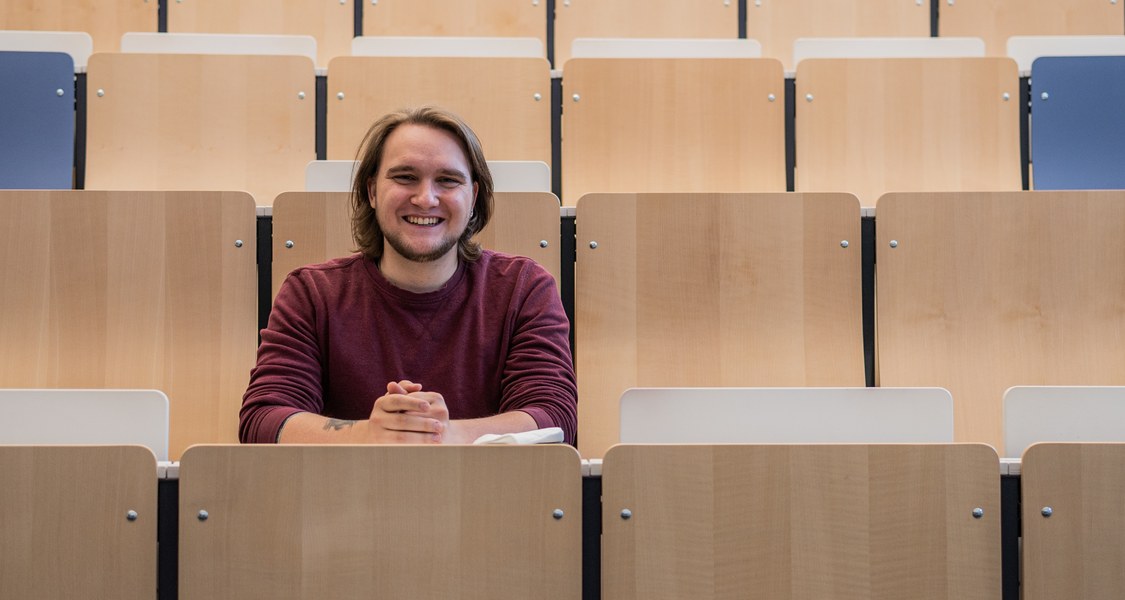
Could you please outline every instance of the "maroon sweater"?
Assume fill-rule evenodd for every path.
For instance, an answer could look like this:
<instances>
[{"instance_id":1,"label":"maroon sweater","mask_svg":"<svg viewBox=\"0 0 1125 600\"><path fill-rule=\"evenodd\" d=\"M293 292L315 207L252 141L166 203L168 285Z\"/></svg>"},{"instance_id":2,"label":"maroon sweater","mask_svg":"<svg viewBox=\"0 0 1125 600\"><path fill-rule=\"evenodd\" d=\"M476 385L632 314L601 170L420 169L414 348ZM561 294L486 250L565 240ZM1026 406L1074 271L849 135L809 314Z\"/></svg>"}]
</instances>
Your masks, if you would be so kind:
<instances>
[{"instance_id":1,"label":"maroon sweater","mask_svg":"<svg viewBox=\"0 0 1125 600\"><path fill-rule=\"evenodd\" d=\"M462 262L450 280L436 292L417 294L390 285L372 261L355 255L297 269L288 276L275 299L267 329L262 330L257 365L252 371L240 416L240 440L245 443L274 443L286 418L301 411L350 420L368 419L376 399L386 393L386 383L408 379L444 396L451 419L478 418L515 410L527 412L540 427L561 426L569 443L575 440L577 391L568 340L569 327L553 277L531 259L486 251L476 263Z\"/></svg>"}]
</instances>

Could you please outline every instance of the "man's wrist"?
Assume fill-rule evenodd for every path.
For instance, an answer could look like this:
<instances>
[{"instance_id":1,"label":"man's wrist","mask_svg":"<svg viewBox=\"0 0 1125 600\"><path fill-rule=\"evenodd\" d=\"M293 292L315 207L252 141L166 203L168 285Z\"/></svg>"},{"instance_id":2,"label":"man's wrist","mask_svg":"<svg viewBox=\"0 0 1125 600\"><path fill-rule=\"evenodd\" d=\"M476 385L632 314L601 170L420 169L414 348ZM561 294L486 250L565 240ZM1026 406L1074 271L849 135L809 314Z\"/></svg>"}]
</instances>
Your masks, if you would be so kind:
<instances>
[{"instance_id":1,"label":"man's wrist","mask_svg":"<svg viewBox=\"0 0 1125 600\"><path fill-rule=\"evenodd\" d=\"M466 441L462 439L464 434L463 429L454 420L450 420L445 423L445 427L441 439L443 444L464 444L471 443L471 441Z\"/></svg>"}]
</instances>

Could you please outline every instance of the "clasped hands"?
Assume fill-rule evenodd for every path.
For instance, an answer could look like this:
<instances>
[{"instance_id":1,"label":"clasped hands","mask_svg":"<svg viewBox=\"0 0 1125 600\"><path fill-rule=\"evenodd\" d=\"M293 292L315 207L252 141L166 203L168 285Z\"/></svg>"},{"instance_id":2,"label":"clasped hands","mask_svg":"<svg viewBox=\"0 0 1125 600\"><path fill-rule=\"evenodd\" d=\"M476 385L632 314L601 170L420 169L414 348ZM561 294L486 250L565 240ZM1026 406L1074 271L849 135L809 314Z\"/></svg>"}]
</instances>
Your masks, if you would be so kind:
<instances>
[{"instance_id":1,"label":"clasped hands","mask_svg":"<svg viewBox=\"0 0 1125 600\"><path fill-rule=\"evenodd\" d=\"M368 422L370 438L377 443L411 444L465 443L457 438L455 426L451 424L448 408L441 393L422 391L422 385L408 380L387 383L387 393L376 400Z\"/></svg>"}]
</instances>

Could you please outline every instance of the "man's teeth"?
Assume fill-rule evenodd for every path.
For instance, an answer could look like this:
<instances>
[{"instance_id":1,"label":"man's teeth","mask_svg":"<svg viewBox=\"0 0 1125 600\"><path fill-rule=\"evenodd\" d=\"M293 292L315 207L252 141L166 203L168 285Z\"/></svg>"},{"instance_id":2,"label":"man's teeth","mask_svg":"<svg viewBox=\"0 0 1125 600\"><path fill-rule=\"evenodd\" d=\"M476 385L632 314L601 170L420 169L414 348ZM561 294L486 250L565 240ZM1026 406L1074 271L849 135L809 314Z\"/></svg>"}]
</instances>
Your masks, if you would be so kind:
<instances>
[{"instance_id":1,"label":"man's teeth","mask_svg":"<svg viewBox=\"0 0 1125 600\"><path fill-rule=\"evenodd\" d=\"M409 223L417 225L436 225L439 220L437 217L415 217L409 216L405 218Z\"/></svg>"}]
</instances>

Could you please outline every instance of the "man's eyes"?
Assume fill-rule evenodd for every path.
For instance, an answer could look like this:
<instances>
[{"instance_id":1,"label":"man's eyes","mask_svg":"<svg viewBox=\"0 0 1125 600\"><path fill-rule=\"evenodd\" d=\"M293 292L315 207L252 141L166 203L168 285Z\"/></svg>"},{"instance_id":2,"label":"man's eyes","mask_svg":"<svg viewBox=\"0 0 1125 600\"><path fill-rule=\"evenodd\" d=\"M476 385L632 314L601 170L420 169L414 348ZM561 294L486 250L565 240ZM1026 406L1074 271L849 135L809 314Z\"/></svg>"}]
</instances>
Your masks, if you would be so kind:
<instances>
[{"instance_id":1,"label":"man's eyes","mask_svg":"<svg viewBox=\"0 0 1125 600\"><path fill-rule=\"evenodd\" d=\"M450 188L455 188L464 184L463 180L459 178L446 176L436 178L437 184L443 187ZM397 183L405 185L414 183L419 180L417 176L410 174L397 174L391 176L391 179Z\"/></svg>"}]
</instances>

